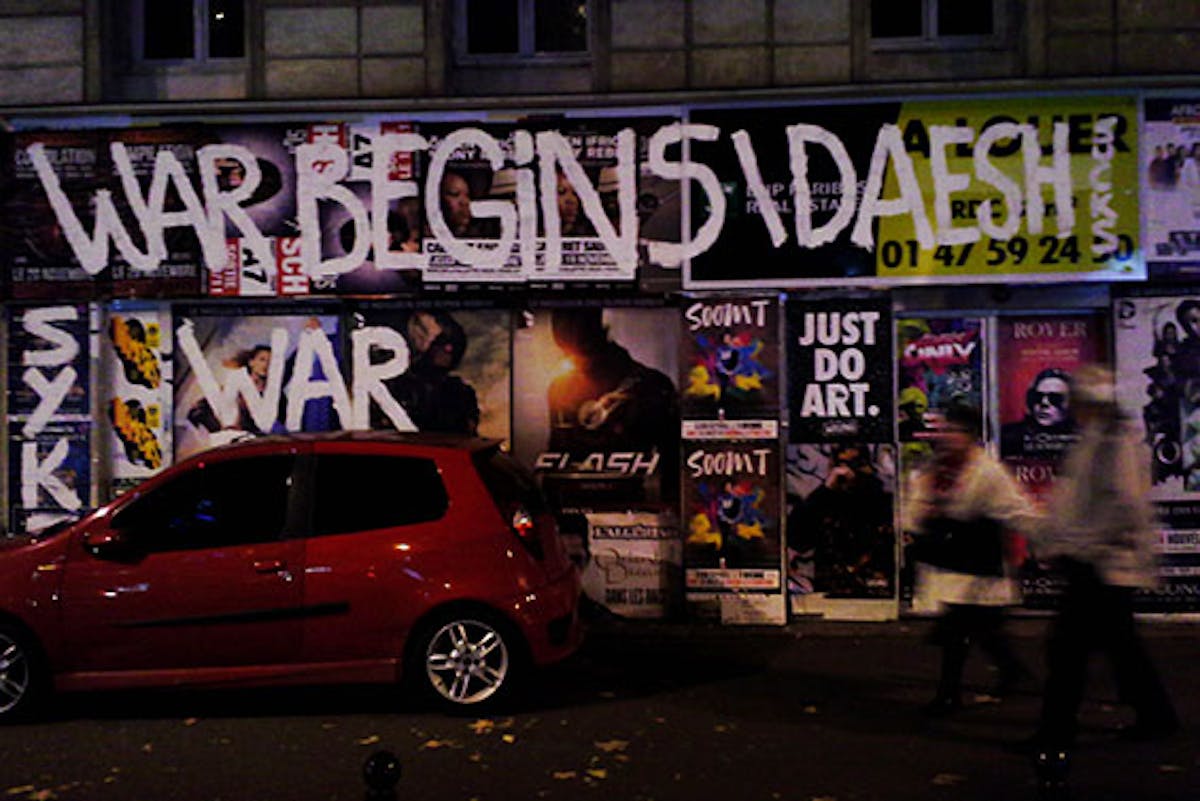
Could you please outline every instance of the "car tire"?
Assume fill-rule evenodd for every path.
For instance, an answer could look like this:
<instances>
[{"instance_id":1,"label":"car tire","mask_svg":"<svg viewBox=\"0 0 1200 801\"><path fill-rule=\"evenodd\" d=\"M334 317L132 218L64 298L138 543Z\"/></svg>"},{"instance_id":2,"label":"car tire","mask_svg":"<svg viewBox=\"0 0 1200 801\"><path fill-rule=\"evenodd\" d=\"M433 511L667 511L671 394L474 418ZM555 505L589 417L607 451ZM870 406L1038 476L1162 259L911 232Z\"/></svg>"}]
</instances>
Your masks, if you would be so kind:
<instances>
[{"instance_id":1,"label":"car tire","mask_svg":"<svg viewBox=\"0 0 1200 801\"><path fill-rule=\"evenodd\" d=\"M28 719L39 708L44 697L47 684L40 653L35 641L20 627L6 623L0 623L0 722Z\"/></svg>"},{"instance_id":2,"label":"car tire","mask_svg":"<svg viewBox=\"0 0 1200 801\"><path fill-rule=\"evenodd\" d=\"M410 650L405 672L419 694L443 711L462 714L476 714L500 708L515 696L527 672L524 642L514 626L495 613L479 608L464 608L439 614L421 626Z\"/></svg>"}]
</instances>

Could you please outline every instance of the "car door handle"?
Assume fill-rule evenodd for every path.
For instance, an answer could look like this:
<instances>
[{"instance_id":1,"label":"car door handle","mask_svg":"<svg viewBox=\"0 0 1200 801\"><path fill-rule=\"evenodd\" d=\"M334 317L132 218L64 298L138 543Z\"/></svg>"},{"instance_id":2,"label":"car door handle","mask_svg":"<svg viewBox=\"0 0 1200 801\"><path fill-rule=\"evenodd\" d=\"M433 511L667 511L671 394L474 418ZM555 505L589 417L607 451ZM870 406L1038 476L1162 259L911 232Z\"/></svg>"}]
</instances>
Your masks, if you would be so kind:
<instances>
[{"instance_id":1,"label":"car door handle","mask_svg":"<svg viewBox=\"0 0 1200 801\"><path fill-rule=\"evenodd\" d=\"M281 560L264 560L253 562L253 568L256 572L261 574L280 573L286 572L286 563Z\"/></svg>"}]
</instances>

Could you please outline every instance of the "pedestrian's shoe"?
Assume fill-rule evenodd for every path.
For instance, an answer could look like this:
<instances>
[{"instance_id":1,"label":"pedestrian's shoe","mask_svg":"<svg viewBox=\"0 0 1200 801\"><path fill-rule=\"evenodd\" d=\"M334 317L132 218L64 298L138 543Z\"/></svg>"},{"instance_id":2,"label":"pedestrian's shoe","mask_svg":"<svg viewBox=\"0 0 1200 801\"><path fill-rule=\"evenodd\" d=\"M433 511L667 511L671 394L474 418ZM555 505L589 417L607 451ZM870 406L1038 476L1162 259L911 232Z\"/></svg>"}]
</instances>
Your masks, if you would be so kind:
<instances>
[{"instance_id":1,"label":"pedestrian's shoe","mask_svg":"<svg viewBox=\"0 0 1200 801\"><path fill-rule=\"evenodd\" d=\"M1067 781L1069 770L1069 756L1065 748L1041 748L1033 756L1038 801L1062 801L1068 797L1069 789Z\"/></svg>"},{"instance_id":2,"label":"pedestrian's shoe","mask_svg":"<svg viewBox=\"0 0 1200 801\"><path fill-rule=\"evenodd\" d=\"M1169 739L1178 731L1179 725L1177 719L1168 719L1159 721L1138 721L1130 725L1119 728L1117 734L1119 739L1129 742L1148 742Z\"/></svg>"},{"instance_id":3,"label":"pedestrian's shoe","mask_svg":"<svg viewBox=\"0 0 1200 801\"><path fill-rule=\"evenodd\" d=\"M961 709L962 705L961 699L957 696L945 695L939 694L922 708L922 712L926 717L935 718L945 717L956 712Z\"/></svg>"}]
</instances>

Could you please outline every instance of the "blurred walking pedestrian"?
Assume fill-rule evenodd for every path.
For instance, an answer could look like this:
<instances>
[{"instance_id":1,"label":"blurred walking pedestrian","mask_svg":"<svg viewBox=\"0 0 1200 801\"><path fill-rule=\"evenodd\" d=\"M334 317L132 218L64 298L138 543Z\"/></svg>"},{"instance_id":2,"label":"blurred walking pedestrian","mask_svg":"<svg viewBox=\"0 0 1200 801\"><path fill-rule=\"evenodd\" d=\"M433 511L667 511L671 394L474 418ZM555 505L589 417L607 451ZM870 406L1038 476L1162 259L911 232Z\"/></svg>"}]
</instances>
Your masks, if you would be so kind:
<instances>
[{"instance_id":1,"label":"blurred walking pedestrian","mask_svg":"<svg viewBox=\"0 0 1200 801\"><path fill-rule=\"evenodd\" d=\"M1040 558L1055 558L1067 583L1047 646L1047 674L1039 729L1024 745L1031 752L1067 754L1075 739L1078 713L1084 694L1088 657L1095 648L1105 651L1114 669L1119 698L1135 709L1135 722L1121 732L1125 739L1145 740L1169 737L1179 726L1176 712L1136 629L1132 605L1136 589L1153 587L1157 581L1154 516L1148 499L1150 455L1116 404L1113 373L1100 365L1088 365L1074 372L1071 403L1080 426L1080 439L1068 453L1049 501L1044 527L1034 538Z\"/></svg>"},{"instance_id":2,"label":"blurred walking pedestrian","mask_svg":"<svg viewBox=\"0 0 1200 801\"><path fill-rule=\"evenodd\" d=\"M1015 654L1005 630L1005 607L1021 602L1018 585L1005 558L1005 538L1009 532L1026 530L1037 522L1037 512L1005 467L978 444L983 424L978 408L959 400L951 401L934 433L934 456L930 468L913 476L903 501L901 517L904 532L914 542L908 551L917 563L916 604L939 606L944 612L933 628L932 641L942 648L941 671L934 699L925 707L926 713L938 717L960 709L963 672L971 643L977 643L993 659L999 675L991 694L1003 697L1030 674Z\"/></svg>"}]
</instances>

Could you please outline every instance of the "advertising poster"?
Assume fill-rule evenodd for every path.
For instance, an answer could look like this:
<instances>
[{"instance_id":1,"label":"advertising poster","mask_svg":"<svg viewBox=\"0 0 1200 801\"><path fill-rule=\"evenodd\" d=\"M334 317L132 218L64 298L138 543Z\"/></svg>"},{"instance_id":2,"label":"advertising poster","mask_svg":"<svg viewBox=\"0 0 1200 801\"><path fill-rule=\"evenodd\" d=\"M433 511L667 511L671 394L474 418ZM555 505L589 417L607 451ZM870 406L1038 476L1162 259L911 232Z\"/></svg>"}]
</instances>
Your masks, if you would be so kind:
<instances>
[{"instance_id":1,"label":"advertising poster","mask_svg":"<svg viewBox=\"0 0 1200 801\"><path fill-rule=\"evenodd\" d=\"M699 252L685 267L685 288L836 286L871 283L986 282L1056 280L1137 280L1146 277L1138 254L1138 110L1134 98L1078 95L699 110L689 115L690 123L714 126L711 135L691 140L692 228Z\"/></svg>"},{"instance_id":2,"label":"advertising poster","mask_svg":"<svg viewBox=\"0 0 1200 801\"><path fill-rule=\"evenodd\" d=\"M894 504L897 468L893 444L845 442L788 446L786 471L788 591L792 597L819 594L828 599L891 599L895 598L896 542L894 527ZM807 603L793 603L793 611L808 607Z\"/></svg>"},{"instance_id":3,"label":"advertising poster","mask_svg":"<svg viewBox=\"0 0 1200 801\"><path fill-rule=\"evenodd\" d=\"M1116 298L1113 307L1116 364L1117 400L1122 409L1144 433L1152 483L1150 497L1155 503L1163 529L1161 533L1161 568L1164 585L1158 590L1138 597L1142 608L1175 611L1200 608L1200 491L1200 379L1200 294L1189 295Z\"/></svg>"},{"instance_id":4,"label":"advertising poster","mask_svg":"<svg viewBox=\"0 0 1200 801\"><path fill-rule=\"evenodd\" d=\"M200 183L197 151L205 143L197 126L145 126L104 132L102 154L114 205L121 224L135 243L144 242L146 249L158 244L161 248L157 264L150 270L137 266L117 247L110 257L112 292L118 296L195 296L201 293L202 256L200 242L192 225L183 224L184 218L203 225L205 221L197 200ZM136 183L140 197L135 197L125 188L124 181L128 176ZM123 146L123 158L112 151L114 142Z\"/></svg>"},{"instance_id":5,"label":"advertising poster","mask_svg":"<svg viewBox=\"0 0 1200 801\"><path fill-rule=\"evenodd\" d=\"M683 309L682 368L682 413L685 419L717 420L732 419L777 419L779 412L779 302L777 296L759 297L724 295L719 297L685 300Z\"/></svg>"},{"instance_id":6,"label":"advertising poster","mask_svg":"<svg viewBox=\"0 0 1200 801\"><path fill-rule=\"evenodd\" d=\"M1145 249L1151 277L1170 279L1195 279L1200 277L1200 97L1163 97L1145 99L1141 141L1142 206L1145 210Z\"/></svg>"},{"instance_id":7,"label":"advertising poster","mask_svg":"<svg viewBox=\"0 0 1200 801\"><path fill-rule=\"evenodd\" d=\"M997 324L997 357L1003 371L1003 379L997 387L1000 428L1000 456L1010 467L1024 488L1040 498L1048 490L1064 453L1077 439L1075 418L1070 407L1070 385L1073 372L1084 364L1107 361L1104 320L1094 315L1042 315L1023 317L1001 317Z\"/></svg>"},{"instance_id":8,"label":"advertising poster","mask_svg":"<svg viewBox=\"0 0 1200 801\"><path fill-rule=\"evenodd\" d=\"M724 620L728 618L722 595L770 595L777 599L781 613L786 616L782 563L781 502L781 449L777 441L688 441L684 443L683 514L685 588L689 603L698 608L716 603ZM767 606L759 611L769 619L757 620L742 618L743 611L734 613L740 618L729 622L784 622L770 620Z\"/></svg>"},{"instance_id":9,"label":"advertising poster","mask_svg":"<svg viewBox=\"0 0 1200 801\"><path fill-rule=\"evenodd\" d=\"M922 453L928 450L928 443L924 441L928 431L930 414L943 410L952 400L961 399L983 410L983 381L984 347L982 319L905 317L896 320L897 397L896 402L898 439L906 453Z\"/></svg>"},{"instance_id":10,"label":"advertising poster","mask_svg":"<svg viewBox=\"0 0 1200 801\"><path fill-rule=\"evenodd\" d=\"M821 442L847 440L870 442L889 442L893 437L890 302L883 297L820 299L790 297L786 305L788 380L789 438L791 442Z\"/></svg>"},{"instance_id":11,"label":"advertising poster","mask_svg":"<svg viewBox=\"0 0 1200 801\"><path fill-rule=\"evenodd\" d=\"M182 306L175 309L174 372L176 379L173 420L176 461L204 449L247 437L273 433L335 430L366 427L350 425L355 421L354 399L346 379L348 372L341 354L340 321L334 313L291 315L271 314L271 307Z\"/></svg>"},{"instance_id":12,"label":"advertising poster","mask_svg":"<svg viewBox=\"0 0 1200 801\"><path fill-rule=\"evenodd\" d=\"M63 519L75 519L93 505L91 482L91 444L92 418L89 390L93 330L92 311L86 304L13 308L10 312L7 342L8 406L8 475L9 531L14 532L36 532Z\"/></svg>"},{"instance_id":13,"label":"advertising poster","mask_svg":"<svg viewBox=\"0 0 1200 801\"><path fill-rule=\"evenodd\" d=\"M6 189L2 201L10 292L15 299L43 299L88 298L105 293L109 285L111 269L94 276L82 267L48 195L39 180L27 148L36 142L57 176L64 216L75 216L88 231L95 225L91 203L94 191L107 187L106 156L102 131L66 131L55 132L18 133L13 135L12 164L5 169Z\"/></svg>"},{"instance_id":14,"label":"advertising poster","mask_svg":"<svg viewBox=\"0 0 1200 801\"><path fill-rule=\"evenodd\" d=\"M363 304L355 315L351 339L367 344L352 348L354 381L378 382L379 395L367 395L369 425L374 430L410 430L458 433L508 440L510 436L511 351L510 313L507 309L467 308L444 303L436 305L412 304Z\"/></svg>"},{"instance_id":15,"label":"advertising poster","mask_svg":"<svg viewBox=\"0 0 1200 801\"><path fill-rule=\"evenodd\" d=\"M171 313L167 305L113 304L100 336L102 370L107 379L103 392L104 416L97 418L106 432L110 457L109 482L106 498L111 499L169 465L173 456L172 434L173 366Z\"/></svg>"},{"instance_id":16,"label":"advertising poster","mask_svg":"<svg viewBox=\"0 0 1200 801\"><path fill-rule=\"evenodd\" d=\"M583 590L588 599L616 616L634 618L665 618L676 612L682 600L682 539L673 514L663 515L644 513L599 513L587 515L588 531L588 559L582 571Z\"/></svg>"},{"instance_id":17,"label":"advertising poster","mask_svg":"<svg viewBox=\"0 0 1200 801\"><path fill-rule=\"evenodd\" d=\"M607 307L580 305L536 308L522 315L513 337L513 454L536 473L555 510L560 514L560 527L568 543L582 552L586 529L585 513L600 511L666 511L678 509L680 422L677 390L679 309L656 307Z\"/></svg>"}]
</instances>

